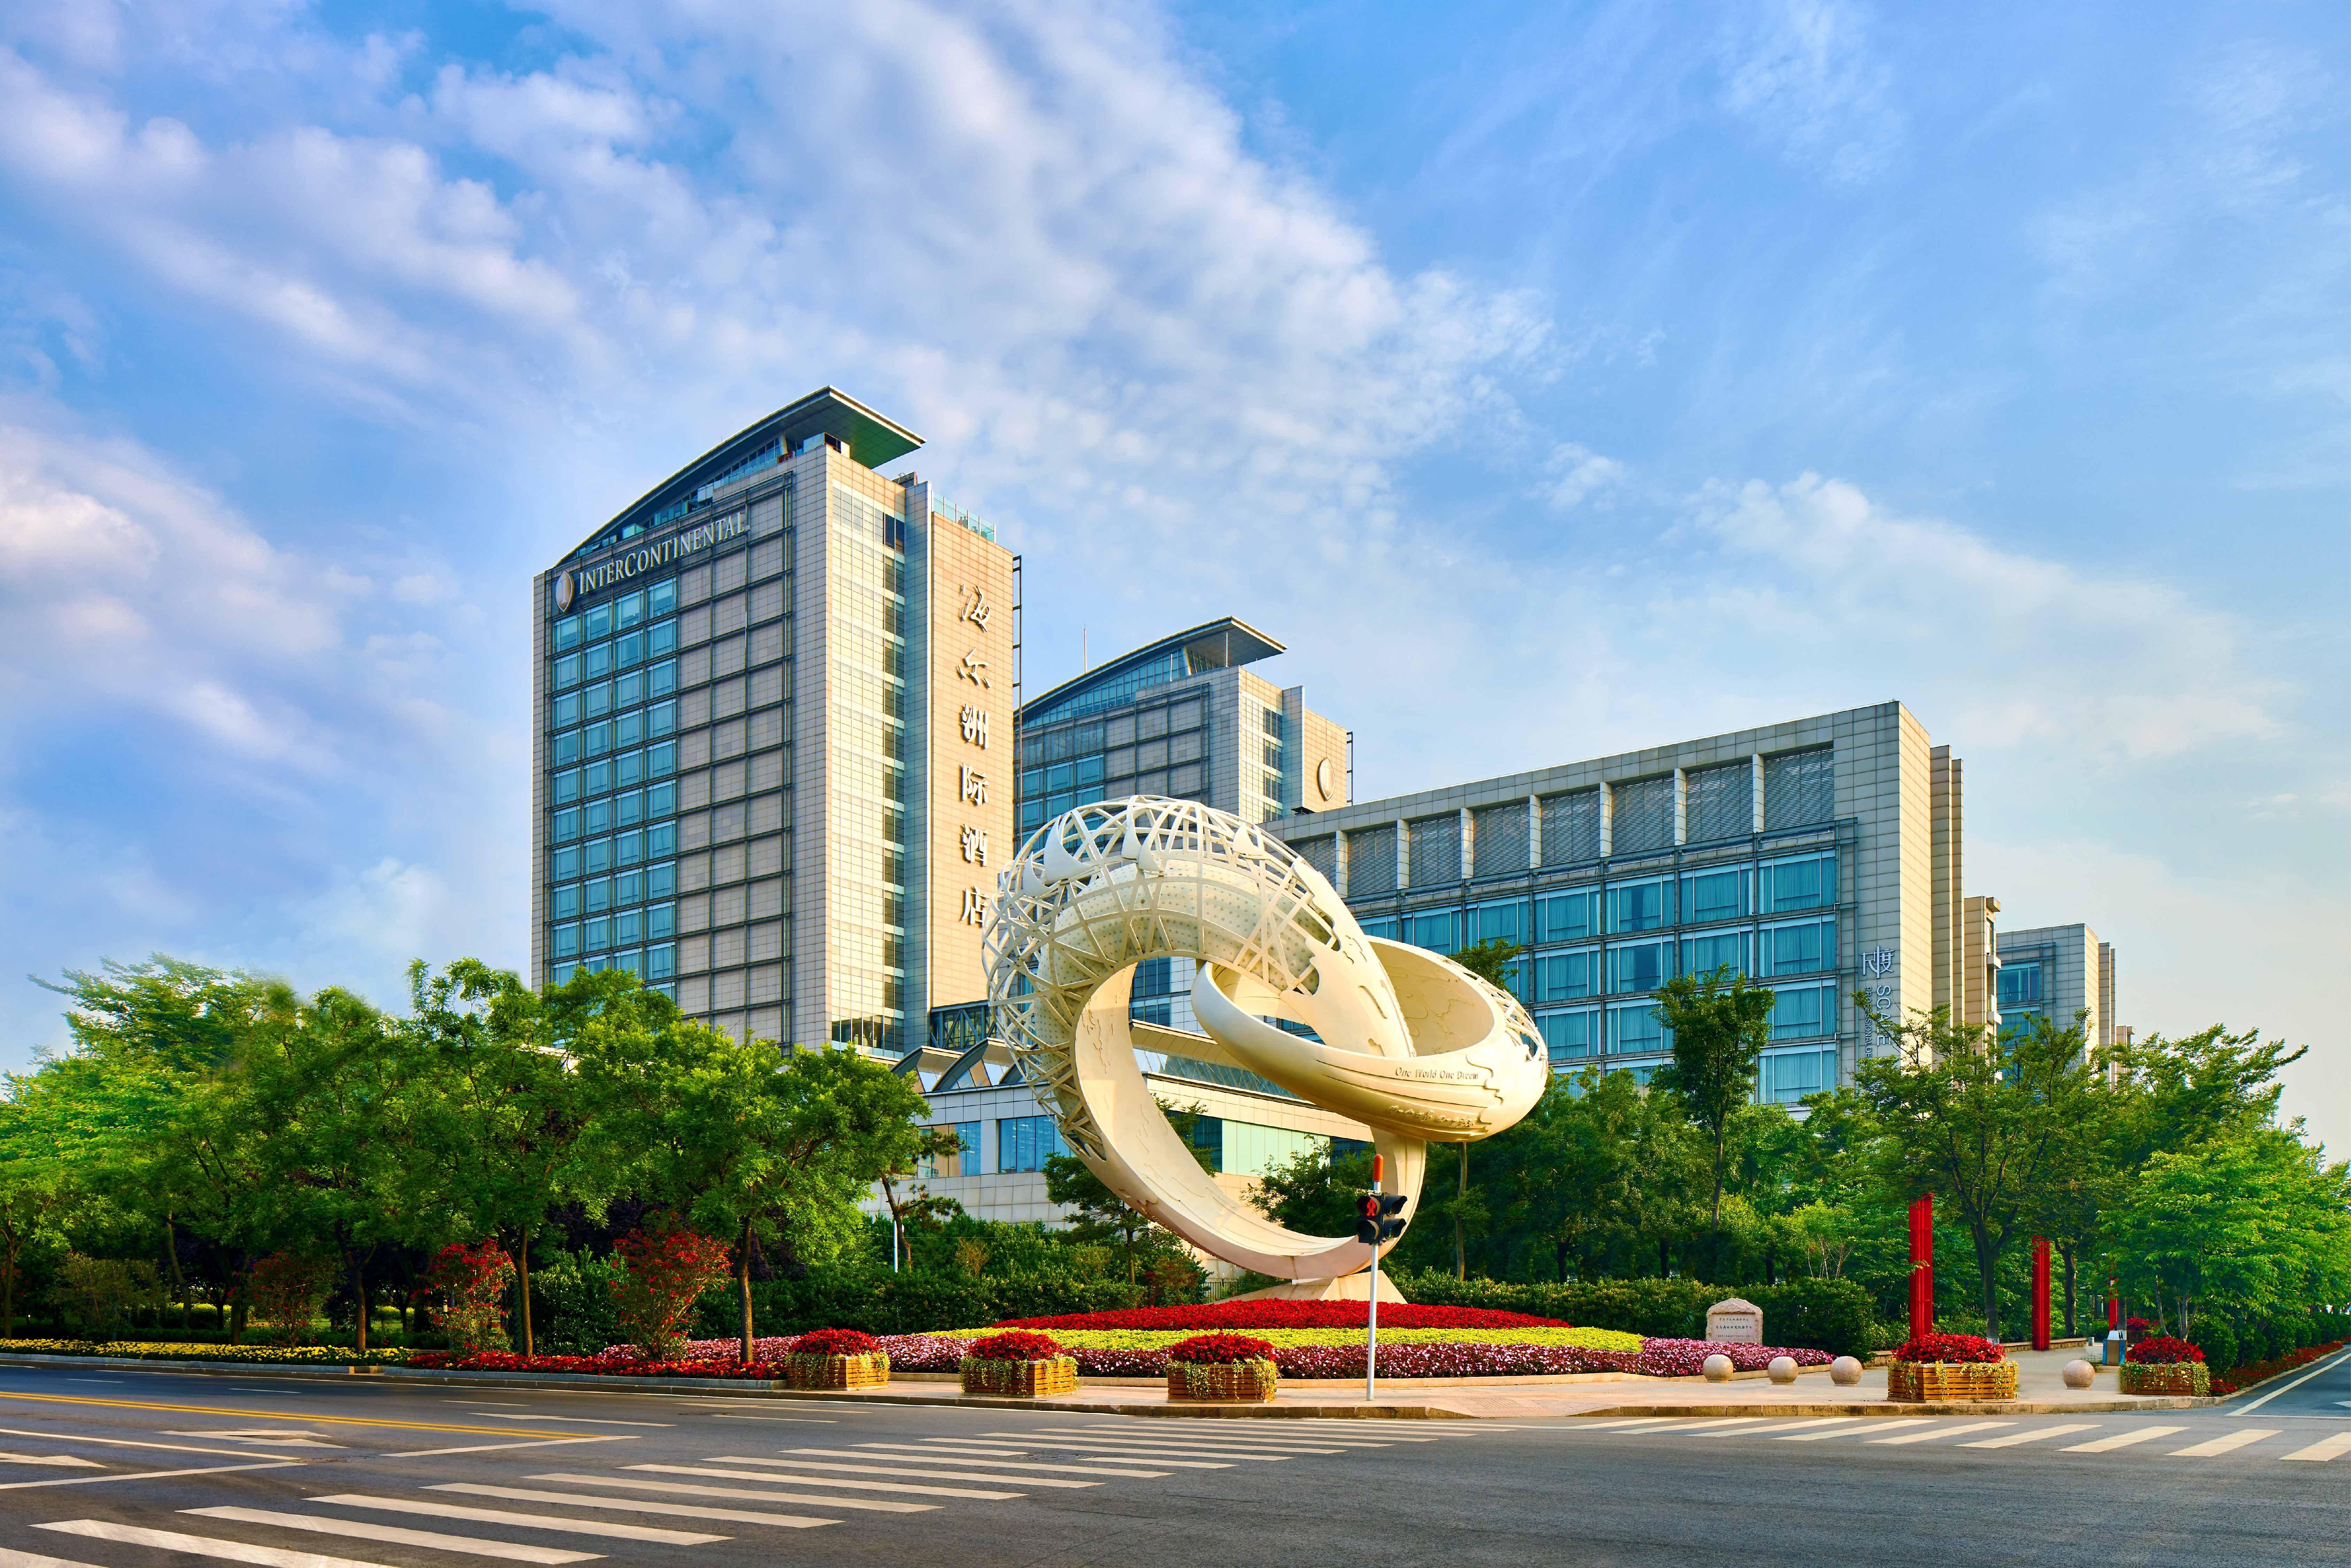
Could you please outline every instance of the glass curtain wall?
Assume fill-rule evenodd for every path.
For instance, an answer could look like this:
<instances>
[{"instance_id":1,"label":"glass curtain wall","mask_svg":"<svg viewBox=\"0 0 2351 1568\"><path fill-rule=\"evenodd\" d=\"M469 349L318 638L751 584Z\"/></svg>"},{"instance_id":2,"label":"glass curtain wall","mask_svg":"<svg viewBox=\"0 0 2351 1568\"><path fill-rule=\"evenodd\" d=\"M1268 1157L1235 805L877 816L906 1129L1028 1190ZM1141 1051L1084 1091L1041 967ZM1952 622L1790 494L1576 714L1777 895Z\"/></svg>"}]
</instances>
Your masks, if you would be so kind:
<instances>
[{"instance_id":1,"label":"glass curtain wall","mask_svg":"<svg viewBox=\"0 0 2351 1568\"><path fill-rule=\"evenodd\" d=\"M838 484L831 490L827 585L830 689L827 922L831 1040L896 1054L907 1049L904 1014L907 934L907 664L904 517Z\"/></svg>"}]
</instances>

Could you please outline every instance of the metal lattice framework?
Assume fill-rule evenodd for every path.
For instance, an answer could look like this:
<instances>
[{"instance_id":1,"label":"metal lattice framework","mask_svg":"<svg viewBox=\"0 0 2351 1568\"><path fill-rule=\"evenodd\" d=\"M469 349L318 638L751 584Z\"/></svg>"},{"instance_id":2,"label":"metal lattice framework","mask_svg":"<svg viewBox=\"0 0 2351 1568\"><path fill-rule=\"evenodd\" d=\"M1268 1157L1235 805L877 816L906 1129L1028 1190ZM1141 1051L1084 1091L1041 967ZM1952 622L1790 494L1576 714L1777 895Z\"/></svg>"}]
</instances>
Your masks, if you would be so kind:
<instances>
[{"instance_id":1,"label":"metal lattice framework","mask_svg":"<svg viewBox=\"0 0 2351 1568\"><path fill-rule=\"evenodd\" d=\"M1206 1040L1186 1037L1186 1053L1247 1069L1311 1103L1368 1124L1385 1160L1384 1190L1417 1196L1428 1140L1473 1141L1513 1125L1541 1095L1548 1074L1539 1033L1517 1000L1436 954L1366 936L1327 881L1287 846L1246 821L1196 802L1138 796L1068 811L1033 834L1000 879L987 939L992 1022L1074 1153L1125 1201L1209 1254L1280 1279L1326 1279L1368 1266L1370 1245L1290 1231L1239 1202L1198 1167L1145 1087L1127 1016L1134 965L1149 957L1183 956L1198 961L1192 1004ZM1303 1026L1312 1038L1276 1027L1268 1017Z\"/></svg>"}]
</instances>

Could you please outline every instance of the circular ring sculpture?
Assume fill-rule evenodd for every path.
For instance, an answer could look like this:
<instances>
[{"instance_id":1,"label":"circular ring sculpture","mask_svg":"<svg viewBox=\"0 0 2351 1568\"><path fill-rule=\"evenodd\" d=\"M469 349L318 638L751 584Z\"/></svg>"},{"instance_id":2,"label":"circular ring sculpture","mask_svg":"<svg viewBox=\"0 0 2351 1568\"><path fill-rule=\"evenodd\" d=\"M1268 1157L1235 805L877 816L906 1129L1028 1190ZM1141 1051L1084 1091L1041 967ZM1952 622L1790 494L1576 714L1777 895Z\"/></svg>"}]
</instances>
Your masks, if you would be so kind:
<instances>
[{"instance_id":1,"label":"circular ring sculpture","mask_svg":"<svg viewBox=\"0 0 2351 1568\"><path fill-rule=\"evenodd\" d=\"M1259 1273L1288 1280L1329 1280L1369 1266L1374 1248L1352 1239L1307 1236L1277 1224L1220 1188L1170 1126L1146 1086L1128 1019L1134 967L1144 958L1183 956L1198 961L1191 1004L1207 1040L1185 1044L1185 1054L1246 1069L1318 1106L1367 1124L1384 1162L1382 1191L1418 1196L1427 1142L1473 1142L1515 1124L1541 1096L1550 1073L1540 1034L1517 999L1436 953L1365 936L1328 881L1285 844L1237 818L1196 802L1134 797L1078 808L1040 828L1000 877L986 943L992 1023L1074 1154L1126 1203L1206 1252ZM1270 1016L1304 1027L1311 1039L1264 1021Z\"/></svg>"}]
</instances>

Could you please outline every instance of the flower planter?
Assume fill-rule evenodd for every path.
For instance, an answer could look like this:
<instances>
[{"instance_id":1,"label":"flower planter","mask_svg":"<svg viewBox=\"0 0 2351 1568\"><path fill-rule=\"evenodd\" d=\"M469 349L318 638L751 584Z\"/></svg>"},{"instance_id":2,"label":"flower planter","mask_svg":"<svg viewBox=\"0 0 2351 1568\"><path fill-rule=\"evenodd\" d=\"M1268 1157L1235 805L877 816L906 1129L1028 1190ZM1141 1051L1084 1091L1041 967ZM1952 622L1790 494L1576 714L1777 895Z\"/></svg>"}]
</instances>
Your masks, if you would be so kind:
<instances>
[{"instance_id":1,"label":"flower planter","mask_svg":"<svg viewBox=\"0 0 2351 1568\"><path fill-rule=\"evenodd\" d=\"M1029 1398L1045 1397L1073 1392L1078 1386L1076 1359L1064 1355L1041 1360L1018 1361L966 1357L959 1365L964 1394Z\"/></svg>"},{"instance_id":2,"label":"flower planter","mask_svg":"<svg viewBox=\"0 0 2351 1568\"><path fill-rule=\"evenodd\" d=\"M1888 1368L1887 1399L1912 1402L1968 1401L2002 1401L2016 1397L2018 1364L2007 1360L1989 1363L1907 1362L1896 1360Z\"/></svg>"},{"instance_id":3,"label":"flower planter","mask_svg":"<svg viewBox=\"0 0 2351 1568\"><path fill-rule=\"evenodd\" d=\"M2119 1386L2122 1393L2137 1396L2181 1395L2202 1396L2210 1395L2210 1368L2203 1363L2142 1364L2126 1362L2119 1368Z\"/></svg>"},{"instance_id":4,"label":"flower planter","mask_svg":"<svg viewBox=\"0 0 2351 1568\"><path fill-rule=\"evenodd\" d=\"M842 1390L885 1386L890 1380L890 1361L886 1353L877 1351L856 1354L788 1354L784 1359L787 1386L796 1390Z\"/></svg>"},{"instance_id":5,"label":"flower planter","mask_svg":"<svg viewBox=\"0 0 2351 1568\"><path fill-rule=\"evenodd\" d=\"M1275 1396L1280 1379L1274 1362L1261 1359L1243 1362L1207 1364L1171 1363L1168 1371L1168 1398L1172 1401L1211 1402L1270 1402Z\"/></svg>"}]
</instances>

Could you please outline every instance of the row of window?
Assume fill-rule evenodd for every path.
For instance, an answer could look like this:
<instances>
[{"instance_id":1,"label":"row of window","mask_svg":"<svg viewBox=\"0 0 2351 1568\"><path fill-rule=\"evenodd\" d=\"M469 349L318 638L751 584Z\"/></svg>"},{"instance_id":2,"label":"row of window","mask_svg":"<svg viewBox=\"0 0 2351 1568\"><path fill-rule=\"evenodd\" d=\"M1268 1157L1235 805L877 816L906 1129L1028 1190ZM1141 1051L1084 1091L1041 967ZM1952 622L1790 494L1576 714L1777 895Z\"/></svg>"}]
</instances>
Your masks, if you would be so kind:
<instances>
[{"instance_id":1,"label":"row of window","mask_svg":"<svg viewBox=\"0 0 2351 1568\"><path fill-rule=\"evenodd\" d=\"M1733 973L1756 977L1774 977L1833 971L1837 966L1837 931L1834 919L1769 925L1757 932L1733 930L1674 940L1642 942L1521 956L1511 967L1512 990L1523 1000L1539 1003L1652 990L1677 975L1707 976L1727 966Z\"/></svg>"},{"instance_id":2,"label":"row of window","mask_svg":"<svg viewBox=\"0 0 2351 1568\"><path fill-rule=\"evenodd\" d=\"M558 656L549 662L549 690L561 691L585 680L599 681L619 671L626 671L650 658L660 658L677 652L679 636L678 621L670 618L648 627L593 643L580 651Z\"/></svg>"},{"instance_id":3,"label":"row of window","mask_svg":"<svg viewBox=\"0 0 2351 1568\"><path fill-rule=\"evenodd\" d=\"M583 721L668 695L677 689L677 661L671 657L661 662L583 688L556 695L548 704L548 727L551 730L566 729Z\"/></svg>"},{"instance_id":4,"label":"row of window","mask_svg":"<svg viewBox=\"0 0 2351 1568\"><path fill-rule=\"evenodd\" d=\"M673 943L623 952L598 954L579 961L556 963L550 967L550 984L559 986L569 981L576 973L624 969L649 983L668 981L675 970L675 947ZM653 985L674 1001L677 994L674 984L664 983Z\"/></svg>"},{"instance_id":5,"label":"row of window","mask_svg":"<svg viewBox=\"0 0 2351 1568\"><path fill-rule=\"evenodd\" d=\"M664 818L675 815L678 786L672 781L590 801L586 806L561 809L549 812L549 842L561 842L588 834L597 834L639 823L650 818Z\"/></svg>"},{"instance_id":6,"label":"row of window","mask_svg":"<svg viewBox=\"0 0 2351 1568\"><path fill-rule=\"evenodd\" d=\"M1113 779L1106 782L1047 795L1023 797L1019 806L1019 828L1024 834L1042 825L1045 821L1099 799L1121 799L1133 794L1185 799L1203 799L1205 763L1193 761L1153 772Z\"/></svg>"},{"instance_id":7,"label":"row of window","mask_svg":"<svg viewBox=\"0 0 2351 1568\"><path fill-rule=\"evenodd\" d=\"M568 920L635 904L649 900L674 898L676 890L675 862L664 862L621 873L554 888L550 894L550 914L554 920Z\"/></svg>"},{"instance_id":8,"label":"row of window","mask_svg":"<svg viewBox=\"0 0 2351 1568\"><path fill-rule=\"evenodd\" d=\"M676 607L677 581L674 577L555 622L550 633L551 645L559 652L576 648L584 641L594 641L674 612Z\"/></svg>"},{"instance_id":9,"label":"row of window","mask_svg":"<svg viewBox=\"0 0 2351 1568\"><path fill-rule=\"evenodd\" d=\"M1449 953L1475 942L1498 938L1520 946L1541 946L1660 928L1833 907L1837 900L1836 855L1831 852L1669 876L1650 877L1516 898L1485 901L1464 909L1437 909L1362 921L1365 932Z\"/></svg>"},{"instance_id":10,"label":"row of window","mask_svg":"<svg viewBox=\"0 0 2351 1568\"><path fill-rule=\"evenodd\" d=\"M674 904L667 902L557 925L552 930L552 956L561 959L616 948L630 948L650 940L661 940L675 936Z\"/></svg>"},{"instance_id":11,"label":"row of window","mask_svg":"<svg viewBox=\"0 0 2351 1568\"><path fill-rule=\"evenodd\" d=\"M676 823L673 821L574 844L551 848L549 852L549 880L566 882L583 875L593 877L614 869L639 864L653 857L674 854L676 847Z\"/></svg>"},{"instance_id":12,"label":"row of window","mask_svg":"<svg viewBox=\"0 0 2351 1568\"><path fill-rule=\"evenodd\" d=\"M632 763L628 755L602 757L582 768L573 768L550 775L551 798L557 805L568 804L582 798L601 795L671 770L664 768L648 771L649 758L638 757ZM665 734L674 727L674 703L660 705L669 710L654 734Z\"/></svg>"},{"instance_id":13,"label":"row of window","mask_svg":"<svg viewBox=\"0 0 2351 1568\"><path fill-rule=\"evenodd\" d=\"M1656 1008L1646 1004L1539 1011L1534 1014L1554 1065L1604 1054L1615 1055L1671 1051L1673 1032L1666 1027ZM1832 984L1776 988L1774 1007L1770 1016L1771 1038L1775 1040L1834 1037L1837 1031L1837 988Z\"/></svg>"}]
</instances>

